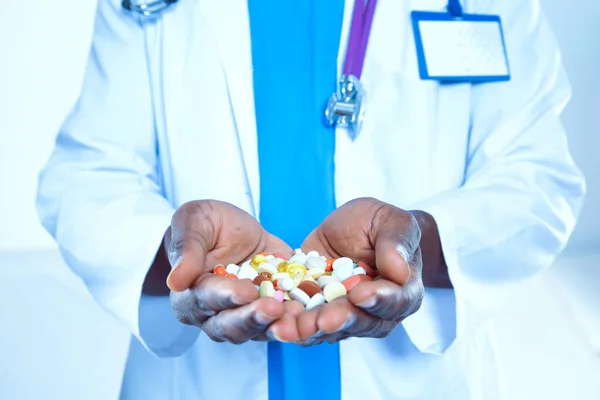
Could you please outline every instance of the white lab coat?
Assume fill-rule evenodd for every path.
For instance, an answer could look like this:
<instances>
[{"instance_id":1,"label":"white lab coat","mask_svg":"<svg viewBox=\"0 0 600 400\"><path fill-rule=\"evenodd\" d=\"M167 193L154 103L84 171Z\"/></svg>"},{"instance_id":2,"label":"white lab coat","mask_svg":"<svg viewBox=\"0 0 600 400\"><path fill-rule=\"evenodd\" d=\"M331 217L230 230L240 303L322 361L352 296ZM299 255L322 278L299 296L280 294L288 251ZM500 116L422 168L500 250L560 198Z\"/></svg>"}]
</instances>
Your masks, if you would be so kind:
<instances>
[{"instance_id":1,"label":"white lab coat","mask_svg":"<svg viewBox=\"0 0 600 400\"><path fill-rule=\"evenodd\" d=\"M38 207L43 223L57 241L67 263L84 281L98 303L129 327L134 337L123 388L123 399L267 399L267 356L264 342L233 345L212 342L197 329L177 323L166 298L140 298L142 283L176 207L189 200L211 198L230 202L254 215L259 208L259 177L248 14L245 0L182 0L157 21L138 22L120 8L120 0L100 0L92 48L81 97L60 132L55 150L40 177ZM584 192L583 178L570 157L559 114L570 96L570 87L563 71L557 46L536 0L505 2L486 0L464 2L465 11L502 15L512 73L511 82L490 84L440 84L419 79L414 42L408 13L414 9L443 11L447 0L379 0L362 79L370 100L361 136L354 142L343 128L336 129L335 194L339 205L359 196L372 196L405 209L422 209L435 216L454 290L428 290L422 308L385 339L351 339L341 343L342 399L426 399L442 378L435 361L455 338L475 329L501 303L507 287L546 268L564 246L574 226ZM343 62L353 0L346 1L338 64ZM464 398L469 389L454 383L445 398ZM274 155L285 162L285 149Z\"/></svg>"}]
</instances>

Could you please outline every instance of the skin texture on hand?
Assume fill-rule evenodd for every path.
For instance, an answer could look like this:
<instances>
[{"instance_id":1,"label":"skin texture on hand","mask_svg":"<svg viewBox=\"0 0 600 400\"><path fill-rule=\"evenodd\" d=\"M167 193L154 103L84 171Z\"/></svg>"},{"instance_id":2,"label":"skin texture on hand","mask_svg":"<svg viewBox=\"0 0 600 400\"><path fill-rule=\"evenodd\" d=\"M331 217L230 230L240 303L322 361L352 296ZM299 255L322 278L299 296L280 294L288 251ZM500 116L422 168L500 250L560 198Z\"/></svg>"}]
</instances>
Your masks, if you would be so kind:
<instances>
[{"instance_id":1,"label":"skin texture on hand","mask_svg":"<svg viewBox=\"0 0 600 400\"><path fill-rule=\"evenodd\" d=\"M301 314L298 318L298 329L304 345L314 345L325 341L331 343L351 337L374 337L379 338L387 336L398 323L418 310L421 304L424 292L422 280L421 231L418 223L413 214L375 199L364 198L354 200L340 207L327 217L306 239L302 247L306 251L315 250L329 258L335 258L344 256L363 261L377 269L380 276L372 282L363 282L354 287L348 295Z\"/></svg>"},{"instance_id":2,"label":"skin texture on hand","mask_svg":"<svg viewBox=\"0 0 600 400\"><path fill-rule=\"evenodd\" d=\"M305 345L339 341L349 337L386 337L400 321L419 309L423 294L422 269L431 277L428 282L434 282L436 287L451 287L436 225L432 215L419 211L408 212L374 199L366 198L352 201L337 209L307 237L302 247L305 252L315 250L329 258L348 257L366 262L377 269L380 275L374 282L357 285L349 295L309 311L296 301L288 301L282 304L270 298L260 298L252 282L224 279L211 273L215 264L239 264L262 251L291 255L291 248L268 232L250 215L230 204L214 201L196 201L185 204L177 211L165 236L166 251L159 251L144 284L143 293L153 295L170 295L174 311L181 322L201 327L213 340L242 343L248 340L276 340L301 343Z\"/></svg>"},{"instance_id":3,"label":"skin texture on hand","mask_svg":"<svg viewBox=\"0 0 600 400\"><path fill-rule=\"evenodd\" d=\"M279 252L285 255L292 255L292 249L279 239L265 231L254 218L242 210L230 204L211 200L203 200L184 204L176 211L170 228L165 237L168 259L173 268L167 279L167 284L171 291L171 304L178 319L183 323L198 326L213 340L221 342L241 343L251 340L273 340L298 341L297 317L304 309L297 301L283 304L272 298L260 298L255 286L248 280L225 279L212 273L213 267L217 264L241 263L259 252Z\"/></svg>"}]
</instances>

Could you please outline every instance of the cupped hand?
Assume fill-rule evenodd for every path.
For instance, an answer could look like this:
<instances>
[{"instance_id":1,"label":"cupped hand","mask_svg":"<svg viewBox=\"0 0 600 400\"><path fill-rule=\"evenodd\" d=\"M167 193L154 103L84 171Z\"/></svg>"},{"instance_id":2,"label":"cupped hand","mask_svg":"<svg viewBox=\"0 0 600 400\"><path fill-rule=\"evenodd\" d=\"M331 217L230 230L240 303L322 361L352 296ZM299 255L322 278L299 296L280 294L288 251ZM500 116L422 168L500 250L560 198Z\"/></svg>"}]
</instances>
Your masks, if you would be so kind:
<instances>
[{"instance_id":1,"label":"cupped hand","mask_svg":"<svg viewBox=\"0 0 600 400\"><path fill-rule=\"evenodd\" d=\"M302 313L298 318L298 327L302 345L310 345L326 342L332 343L351 337L372 337L379 338L387 336L398 323L418 310L421 304L424 292L421 274L422 270L421 252L419 247L421 234L418 223L412 214L389 204L370 198L361 198L347 203L333 212L307 237L302 246L304 251L315 250L329 258L347 257L365 262L377 270L379 276L371 282L363 282L354 287L347 296L340 297L331 302Z\"/></svg>"},{"instance_id":2,"label":"cupped hand","mask_svg":"<svg viewBox=\"0 0 600 400\"><path fill-rule=\"evenodd\" d=\"M295 341L299 340L296 317L304 310L299 302L287 302L283 304L272 298L260 298L257 289L251 281L225 278L212 273L214 265L240 264L260 252L291 254L293 250L279 239L265 231L261 225L250 215L231 204L210 200L188 202L183 205L174 214L171 226L164 239L172 269L166 283L171 290L171 303L177 317L182 323L198 326L214 341L239 344L251 340L268 340Z\"/></svg>"}]
</instances>

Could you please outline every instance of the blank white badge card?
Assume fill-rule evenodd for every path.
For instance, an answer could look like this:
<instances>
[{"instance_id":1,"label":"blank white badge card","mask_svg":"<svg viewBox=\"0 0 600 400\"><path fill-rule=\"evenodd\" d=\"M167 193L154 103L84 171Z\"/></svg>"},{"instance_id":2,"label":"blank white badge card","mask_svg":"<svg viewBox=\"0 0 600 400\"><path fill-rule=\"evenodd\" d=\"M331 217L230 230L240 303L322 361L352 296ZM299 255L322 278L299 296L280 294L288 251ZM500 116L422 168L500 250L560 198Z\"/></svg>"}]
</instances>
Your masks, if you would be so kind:
<instances>
[{"instance_id":1,"label":"blank white badge card","mask_svg":"<svg viewBox=\"0 0 600 400\"><path fill-rule=\"evenodd\" d=\"M501 81L510 80L510 72L500 17L490 15L464 15L456 17L443 13L421 12L412 12L412 18L420 75L422 79L462 82L466 81L475 82Z\"/></svg>"}]
</instances>

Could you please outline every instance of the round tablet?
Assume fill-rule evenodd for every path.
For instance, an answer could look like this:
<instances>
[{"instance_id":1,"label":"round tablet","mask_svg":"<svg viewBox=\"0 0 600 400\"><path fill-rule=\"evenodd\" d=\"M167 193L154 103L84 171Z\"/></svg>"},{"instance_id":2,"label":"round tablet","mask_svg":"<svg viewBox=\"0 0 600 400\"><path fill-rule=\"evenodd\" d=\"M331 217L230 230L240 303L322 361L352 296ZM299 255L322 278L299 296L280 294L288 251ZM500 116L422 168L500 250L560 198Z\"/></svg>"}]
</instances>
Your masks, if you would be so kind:
<instances>
[{"instance_id":1,"label":"round tablet","mask_svg":"<svg viewBox=\"0 0 600 400\"><path fill-rule=\"evenodd\" d=\"M343 296L347 294L345 286L341 282L335 281L325 285L323 289L323 293L327 302L331 302L335 299L339 297Z\"/></svg>"},{"instance_id":2,"label":"round tablet","mask_svg":"<svg viewBox=\"0 0 600 400\"><path fill-rule=\"evenodd\" d=\"M325 298L321 293L317 293L319 294L314 295L309 301L306 306L306 309L309 310L325 303Z\"/></svg>"},{"instance_id":3,"label":"round tablet","mask_svg":"<svg viewBox=\"0 0 600 400\"><path fill-rule=\"evenodd\" d=\"M321 290L320 285L313 281L305 280L306 281L302 281L299 285L298 288L305 292L310 298L319 293L321 293Z\"/></svg>"},{"instance_id":4,"label":"round tablet","mask_svg":"<svg viewBox=\"0 0 600 400\"><path fill-rule=\"evenodd\" d=\"M293 300L299 301L301 303L305 306L307 305L310 300L310 298L307 293L298 288L293 288L289 293L290 298Z\"/></svg>"}]
</instances>

